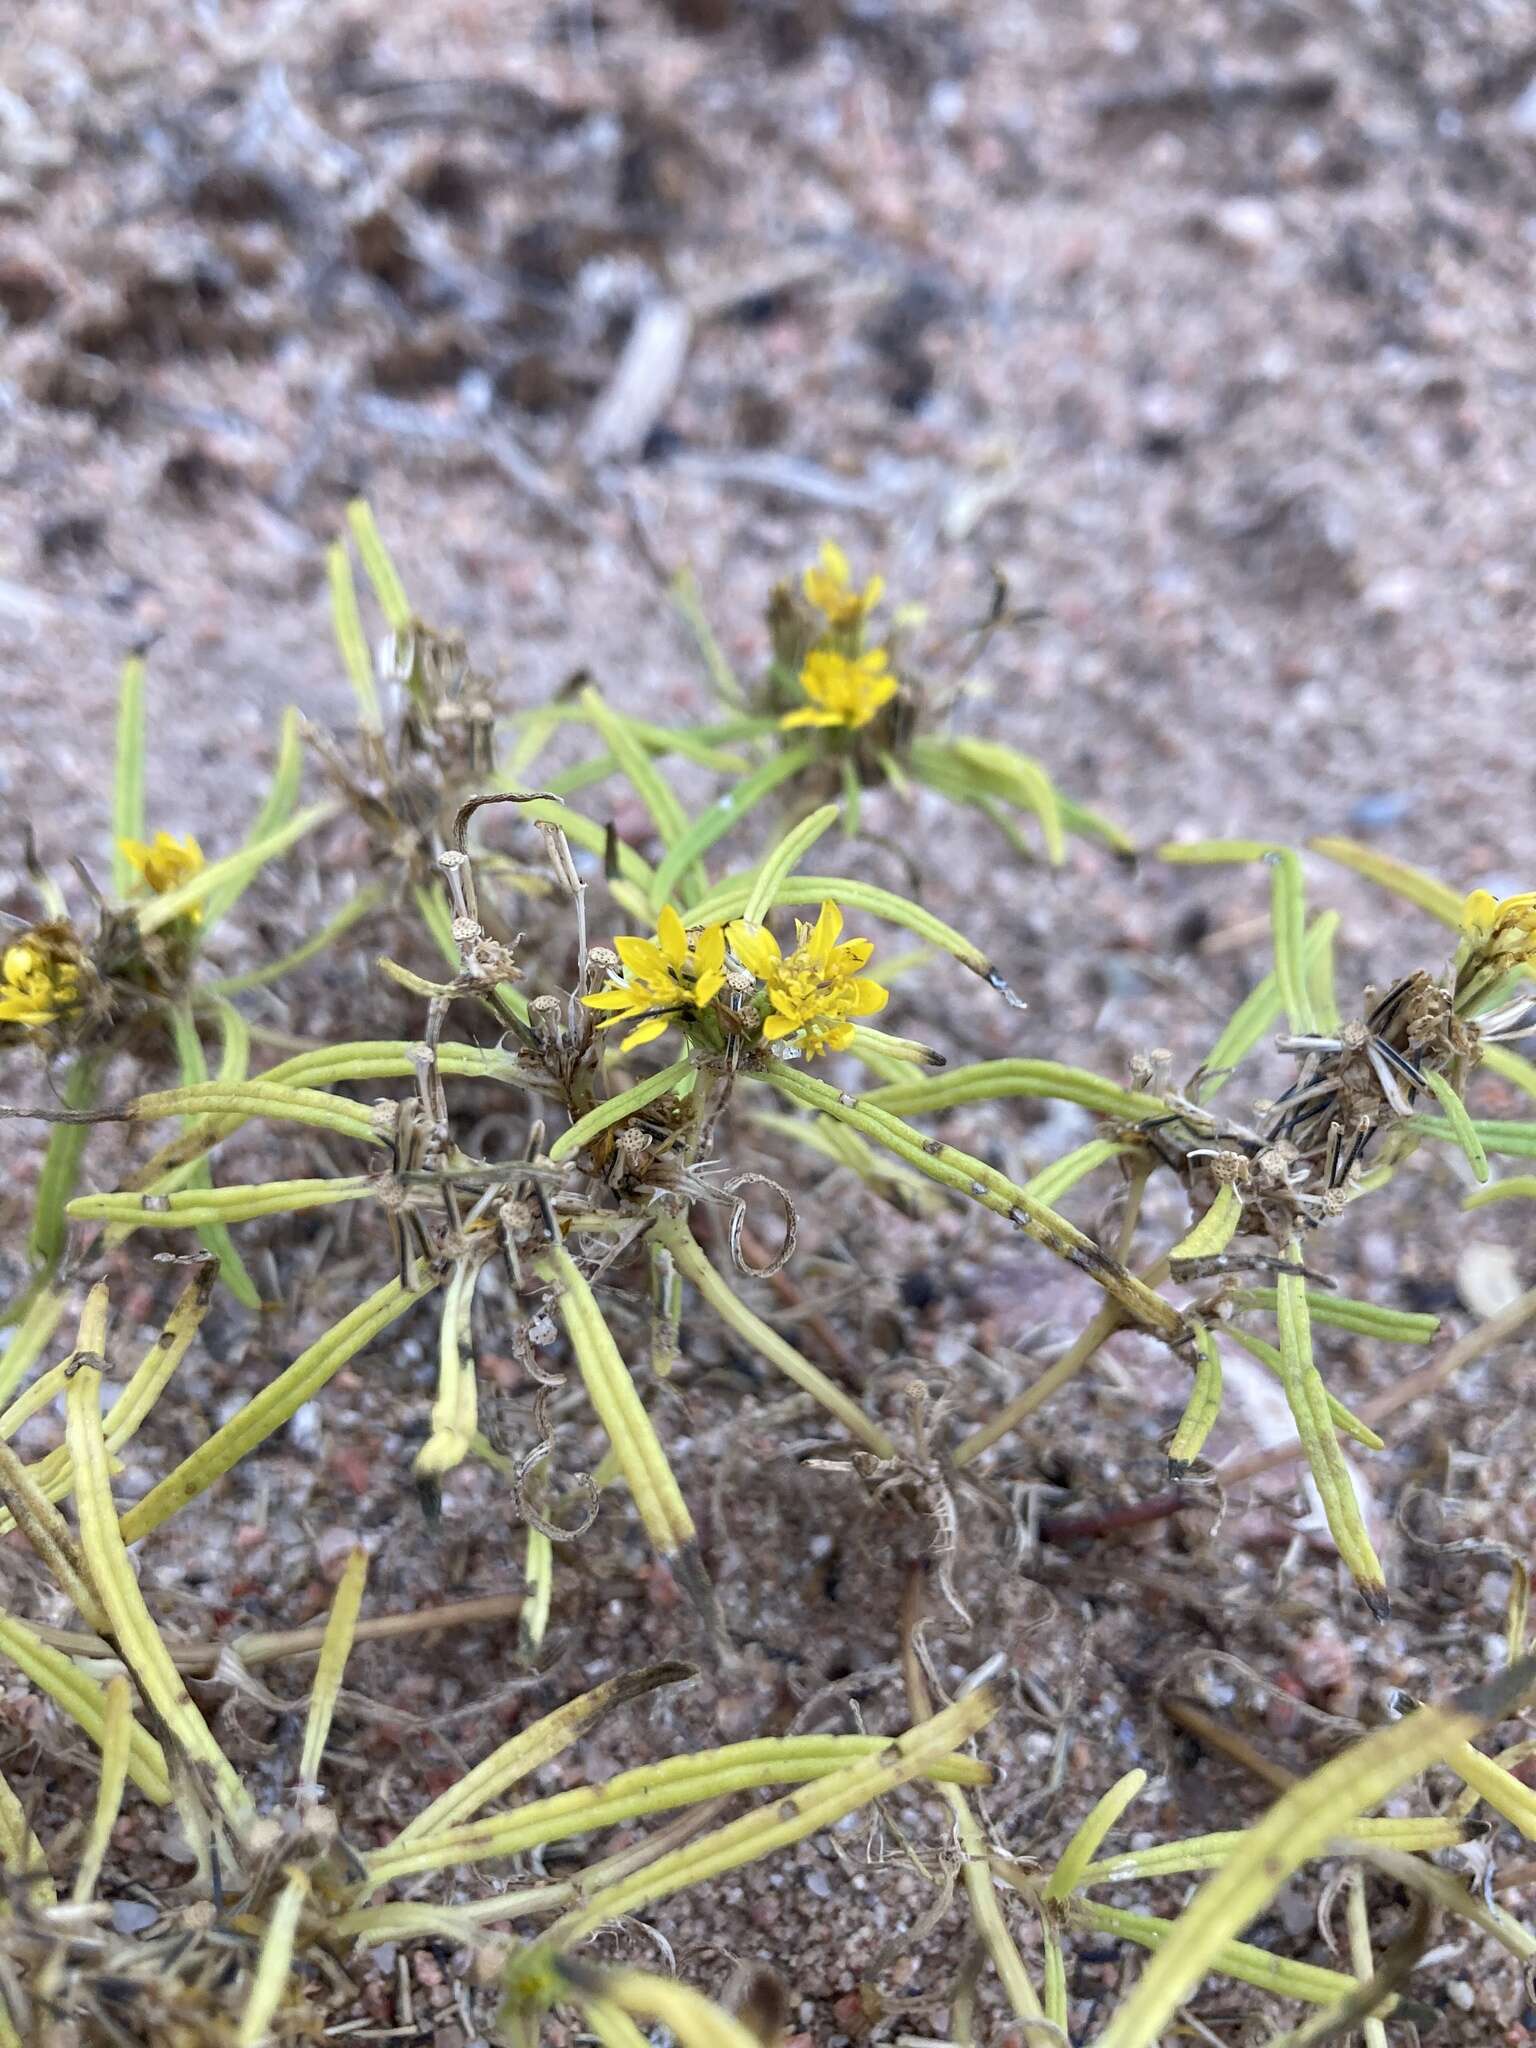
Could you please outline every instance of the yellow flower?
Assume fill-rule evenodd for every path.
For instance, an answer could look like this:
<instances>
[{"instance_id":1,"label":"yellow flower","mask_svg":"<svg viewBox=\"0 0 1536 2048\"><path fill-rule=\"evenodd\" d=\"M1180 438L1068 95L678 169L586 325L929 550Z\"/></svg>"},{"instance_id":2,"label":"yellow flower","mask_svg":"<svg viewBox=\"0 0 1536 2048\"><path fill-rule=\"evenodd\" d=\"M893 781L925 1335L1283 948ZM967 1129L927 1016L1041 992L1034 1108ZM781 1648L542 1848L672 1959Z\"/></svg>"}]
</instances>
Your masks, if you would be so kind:
<instances>
[{"instance_id":1,"label":"yellow flower","mask_svg":"<svg viewBox=\"0 0 1536 2048\"><path fill-rule=\"evenodd\" d=\"M874 948L867 938L838 943L843 924L842 914L834 902L825 901L814 928L797 920L797 949L786 958L768 929L738 920L726 927L731 949L740 963L764 985L771 1005L763 1023L763 1038L771 1043L794 1038L807 1058L845 1049L853 1040L855 1018L871 1016L885 1007L889 992L881 985L860 975Z\"/></svg>"},{"instance_id":2,"label":"yellow flower","mask_svg":"<svg viewBox=\"0 0 1536 2048\"><path fill-rule=\"evenodd\" d=\"M196 839L189 834L182 841L161 830L150 845L127 838L119 842L120 850L130 864L155 894L169 893L200 872L204 865L204 857Z\"/></svg>"},{"instance_id":3,"label":"yellow flower","mask_svg":"<svg viewBox=\"0 0 1536 2048\"><path fill-rule=\"evenodd\" d=\"M843 550L829 539L822 544L819 563L806 569L803 576L803 588L807 601L824 615L833 628L854 627L875 607L884 591L884 579L879 576L872 577L861 594L853 588L849 562Z\"/></svg>"},{"instance_id":4,"label":"yellow flower","mask_svg":"<svg viewBox=\"0 0 1536 2048\"><path fill-rule=\"evenodd\" d=\"M799 682L812 703L783 717L779 722L784 729L807 726L857 729L865 726L898 691L897 678L888 672L886 650L875 648L853 659L831 650L814 650L806 659Z\"/></svg>"},{"instance_id":5,"label":"yellow flower","mask_svg":"<svg viewBox=\"0 0 1536 2048\"><path fill-rule=\"evenodd\" d=\"M668 906L661 911L655 940L619 935L613 942L626 973L603 990L581 998L588 1007L612 1012L597 1028L632 1022L635 1026L620 1044L624 1052L660 1037L679 1013L707 1008L725 984L725 932L719 924L688 933L676 911Z\"/></svg>"},{"instance_id":6,"label":"yellow flower","mask_svg":"<svg viewBox=\"0 0 1536 2048\"><path fill-rule=\"evenodd\" d=\"M1476 950L1487 962L1511 970L1521 965L1536 965L1536 893L1520 894L1500 900L1487 890L1476 890L1466 898L1462 911L1462 929Z\"/></svg>"},{"instance_id":7,"label":"yellow flower","mask_svg":"<svg viewBox=\"0 0 1536 2048\"><path fill-rule=\"evenodd\" d=\"M77 1004L79 997L79 965L40 940L35 932L7 948L0 963L0 1020L32 1028L45 1027Z\"/></svg>"}]
</instances>

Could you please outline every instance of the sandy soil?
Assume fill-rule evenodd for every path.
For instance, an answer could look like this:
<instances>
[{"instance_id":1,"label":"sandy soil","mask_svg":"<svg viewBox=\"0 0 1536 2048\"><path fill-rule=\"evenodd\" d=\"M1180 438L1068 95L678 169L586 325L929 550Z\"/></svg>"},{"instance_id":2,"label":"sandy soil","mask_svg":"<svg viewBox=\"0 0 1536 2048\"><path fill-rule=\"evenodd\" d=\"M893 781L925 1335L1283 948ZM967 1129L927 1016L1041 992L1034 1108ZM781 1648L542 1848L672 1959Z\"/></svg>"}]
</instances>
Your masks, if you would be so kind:
<instances>
[{"instance_id":1,"label":"sandy soil","mask_svg":"<svg viewBox=\"0 0 1536 2048\"><path fill-rule=\"evenodd\" d=\"M1493 5L842 5L836 0L180 7L22 3L0 29L0 798L53 864L105 865L105 767L120 658L153 642L153 817L220 850L258 800L277 712L345 718L321 561L349 493L366 489L424 614L463 627L511 705L539 701L582 667L647 716L694 713L707 690L656 573L690 561L732 659L759 662L765 591L830 533L930 612L930 650L982 616L996 565L1037 622L994 641L961 700L963 721L1028 749L1147 844L1174 832L1354 833L1463 885L1526 886L1536 869L1527 678L1536 582L1532 246L1536 236L1536 37L1527 11ZM1369 1475L1399 1597L1392 1626L1368 1633L1324 1550L1274 1491L1091 1544L1018 1549L1014 1516L1155 1495L1178 1387L1129 1341L1001 1453L963 1515L949 1681L1001 1651L1012 1679L989 1818L1015 1855L1049 1857L1103 1787L1136 1762L1155 1774L1136 1824L1187 1833L1259 1808L1260 1789L1169 1730L1154 1688L1200 1696L1294 1769L1384 1713L1391 1686L1434 1694L1489 1668L1508 1557L1433 1552L1411 1485L1454 1498L1442 1532L1529 1554L1527 1349L1512 1345L1406 1416ZM700 1324L664 1411L742 1661L608 1725L571 1766L587 1773L773 1727L828 1684L867 1683L871 1727L903 1720L890 1665L904 1573L932 1556L933 1526L800 1459L818 1430ZM901 1024L961 1055L1040 1052L1115 1073L1155 1044L1192 1061L1263 961L1262 874L1118 866L1079 848L1061 876L1017 866L935 804L881 799L873 824L922 853L926 900L980 937L1032 1004L1024 1020L934 970L914 980ZM218 1491L195 1540L174 1528L145 1548L145 1584L190 1634L294 1624L320 1609L352 1534L370 1543L379 1609L516 1585L522 1543L503 1490L483 1471L456 1477L437 1529L423 1523L407 1472L431 1394L430 1328L423 1316ZM797 1281L864 1362L872 1402L898 1420L914 1374L954 1416L983 1416L1084 1320L1088 1290L976 1226L869 1216L835 1177L809 1200ZM687 1607L618 1510L577 1550L556 1602L557 1661L529 1679L503 1633L361 1655L343 1745L359 1837L534 1711L605 1675L691 1644ZM775 1961L818 2045L867 2033L859 1981L917 2003L880 2027L942 2036L963 1924L956 1910L920 1945L898 1941L931 1901L892 1847L854 1830L650 1916L688 1978L717 1990L737 1954ZM1457 1215L1458 1177L1442 1162L1337 1234L1341 1283L1469 1326L1466 1242L1523 1252L1519 1221ZM296 1311L260 1324L220 1308L196 1383L133 1451L122 1484L133 1499L326 1319L309 1238L276 1232L272 1270ZM1458 2044L1528 2039L1516 1973L1454 1929L1423 1986ZM1438 928L1318 866L1315 896L1345 910L1344 986L1444 957ZM692 336L677 376L620 419L606 403L627 341L656 302L687 308ZM1023 1170L1081 1135L1020 1108L953 1128ZM0 1722L58 1803L78 1787L64 1746L12 1686ZM434 2048L463 2048L449 1953L415 1963ZM170 1279L131 1258L119 1265L123 1353L162 1310ZM1304 1878L1251 1938L1327 1961ZM1109 1944L1074 1965L1074 2040L1135 1962ZM254 1768L276 1786L299 1723L240 1706ZM1389 1386L1402 1360L1341 1340L1331 1364L1348 1399ZM1257 1391L1239 1384L1214 1451L1245 1449L1270 1426ZM1197 2006L1214 2039L1237 2042L1258 1995L1220 1986ZM388 1253L361 1218L332 1253L373 1286ZM526 1394L492 1350L513 1437L529 1423ZM942 1816L915 1801L901 1815L937 1857ZM0 905L29 907L12 830ZM8 1138L14 1218L35 1158ZM627 1931L608 1945L654 1961L654 1935ZM394 2018L385 1979L362 2009Z\"/></svg>"}]
</instances>

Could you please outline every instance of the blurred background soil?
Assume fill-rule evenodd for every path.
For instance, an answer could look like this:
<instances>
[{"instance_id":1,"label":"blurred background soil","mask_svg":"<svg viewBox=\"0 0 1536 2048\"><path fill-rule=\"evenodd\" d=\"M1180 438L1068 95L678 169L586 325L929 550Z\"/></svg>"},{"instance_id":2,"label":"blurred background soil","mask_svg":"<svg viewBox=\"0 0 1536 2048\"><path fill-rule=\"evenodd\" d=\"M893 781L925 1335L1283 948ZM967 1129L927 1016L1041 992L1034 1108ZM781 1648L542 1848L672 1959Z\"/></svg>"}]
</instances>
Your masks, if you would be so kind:
<instances>
[{"instance_id":1,"label":"blurred background soil","mask_svg":"<svg viewBox=\"0 0 1536 2048\"><path fill-rule=\"evenodd\" d=\"M323 545L363 489L427 618L462 628L510 707L541 701L585 668L623 705L664 720L702 712L708 689L662 584L689 562L730 658L758 665L766 591L832 534L952 645L987 613L995 566L1033 621L994 639L963 692L961 721L1024 748L1147 845L1173 833L1353 834L1467 887L1519 888L1536 878L1529 673L1536 575L1536 22L1529 8L1396 0L911 5L892 0L185 5L18 0L0 27L0 903L26 912L20 823L59 873L75 853L102 874L113 703L122 656L152 642L151 819L225 851L259 800L280 709L348 718L324 594ZM1529 1555L1527 1346L1511 1344L1396 1420L1388 1453L1365 1464L1398 1600L1391 1625L1368 1630L1299 1493L1247 1487L1226 1505L1071 1544L1015 1541L1032 1511L1092 1513L1157 1494L1180 1389L1163 1362L1125 1339L989 1464L987 1494L964 1501L945 1681L1000 1654L1012 1680L990 1820L1016 1856L1050 1856L1104 1786L1136 1762L1155 1774L1134 1824L1171 1833L1235 1824L1269 1795L1170 1727L1157 1688L1201 1699L1292 1769L1384 1715L1391 1686L1440 1693L1496 1659L1510 1547ZM775 1728L828 1685L863 1689L871 1727L901 1724L894 1624L907 1571L933 1567L934 1525L802 1460L818 1426L700 1324L681 1380L658 1397L742 1660L607 1726L571 1767L590 1772ZM915 856L926 902L977 936L1031 1003L1024 1017L929 969L891 1019L961 1057L1045 1054L1124 1076L1131 1055L1164 1045L1191 1066L1265 959L1263 871L1122 866L1078 846L1061 874L1025 867L954 812L883 796L868 871L897 884ZM500 1481L466 1470L429 1527L408 1480L431 1392L427 1318L359 1364L142 1559L164 1614L194 1635L293 1625L318 1611L357 1531L376 1553L369 1602L393 1608L517 1586L522 1541ZM898 1219L806 1167L799 1287L853 1357L872 1404L901 1422L915 1377L949 1416L983 1417L1061 1348L1093 1306L1075 1279L976 1223ZM599 1677L691 1643L688 1609L617 1503L564 1567L548 1674L528 1677L505 1630L361 1653L341 1742L359 1839L532 1713ZM963 1921L907 1938L932 1898L894 1845L855 1829L662 1910L605 1943L718 1990L737 1955L775 1962L814 2041L944 2033ZM1457 1170L1437 1156L1329 1240L1345 1287L1445 1315L1448 1338L1533 1278L1515 1211L1461 1218ZM334 1241L274 1232L268 1270L293 1311L258 1323L218 1310L200 1377L134 1446L122 1483L134 1498L337 1310L337 1287L378 1284L388 1251L361 1216ZM1457 2043L1530 2039L1518 1972L1452 1927L1421 1986ZM1312 898L1345 912L1341 990L1444 959L1444 932L1318 864ZM1022 1104L952 1126L1021 1172L1079 1140L1087 1120ZM460 2048L480 2023L452 1951L416 1956L418 2038ZM76 1797L67 1742L16 1686L0 1693L0 1740L37 1761L50 1799ZM132 1246L116 1263L124 1355L164 1310L172 1278ZM1339 1338L1327 1364L1355 1403L1421 1362ZM1252 1938L1328 1961L1304 1876ZM1260 1387L1237 1380L1215 1454L1284 1435ZM369 1037L396 1007L360 975L322 993L329 1023ZM292 1769L296 1718L239 1703L256 1772ZM1075 1961L1075 2027L1133 1965L1111 1942ZM1208 2038L1237 2043L1259 1994L1218 1985L1197 2004ZM38 1148L7 1126L7 1227L24 1211ZM394 1979L362 1970L357 2011L397 2024ZM511 1439L530 1427L527 1391L492 1349ZM933 1804L899 1809L933 1861L946 1845ZM269 893L246 940L297 938ZM14 1054L0 1087L13 1100L43 1085ZM877 2020L857 1992L866 1976L904 2006ZM109 1185L121 1155L104 1133L91 1176ZM0 1569L36 1596L18 1551Z\"/></svg>"}]
</instances>

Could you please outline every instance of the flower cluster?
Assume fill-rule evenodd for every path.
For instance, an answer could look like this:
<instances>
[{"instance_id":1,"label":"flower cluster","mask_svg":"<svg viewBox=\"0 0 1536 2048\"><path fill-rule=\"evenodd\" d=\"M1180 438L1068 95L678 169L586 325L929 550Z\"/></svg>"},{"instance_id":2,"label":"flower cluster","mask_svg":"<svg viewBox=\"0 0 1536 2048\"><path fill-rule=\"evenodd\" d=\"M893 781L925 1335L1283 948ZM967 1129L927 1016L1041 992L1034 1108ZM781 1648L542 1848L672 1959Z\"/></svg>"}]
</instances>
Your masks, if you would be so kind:
<instances>
[{"instance_id":1,"label":"flower cluster","mask_svg":"<svg viewBox=\"0 0 1536 2048\"><path fill-rule=\"evenodd\" d=\"M888 990L860 974L874 950L870 939L839 942L844 920L835 902L825 901L814 927L797 921L797 948L786 957L767 928L735 921L726 932L735 957L762 984L770 1003L762 1024L763 1039L770 1043L793 1040L807 1058L845 1049L853 1041L854 1019L878 1014L888 1001Z\"/></svg>"},{"instance_id":2,"label":"flower cluster","mask_svg":"<svg viewBox=\"0 0 1536 2048\"><path fill-rule=\"evenodd\" d=\"M6 949L0 962L0 1022L17 1024L29 1029L42 1029L78 1005L81 998L81 963L73 948L43 928L34 928Z\"/></svg>"},{"instance_id":3,"label":"flower cluster","mask_svg":"<svg viewBox=\"0 0 1536 2048\"><path fill-rule=\"evenodd\" d=\"M120 850L130 865L154 894L166 894L177 888L201 871L204 865L204 856L196 839L190 835L181 840L161 830L150 844L128 838L119 842ZM195 920L201 913L195 909L190 914Z\"/></svg>"},{"instance_id":4,"label":"flower cluster","mask_svg":"<svg viewBox=\"0 0 1536 2048\"><path fill-rule=\"evenodd\" d=\"M786 715L779 721L784 729L807 726L858 729L866 726L899 689L896 677L888 672L886 651L878 648L852 658L832 650L815 650L808 656L800 676L801 686L811 703Z\"/></svg>"},{"instance_id":5,"label":"flower cluster","mask_svg":"<svg viewBox=\"0 0 1536 2048\"><path fill-rule=\"evenodd\" d=\"M797 922L796 946L787 956L767 928L742 921L687 930L670 905L661 912L655 940L622 935L613 942L622 973L611 977L608 987L583 997L586 1006L606 1013L599 1028L632 1024L620 1047L627 1051L656 1039L673 1023L708 1014L724 992L734 999L727 1021L737 1033L747 1031L786 1054L798 1052L808 1058L845 1049L853 1040L854 1020L879 1013L889 999L887 989L861 974L874 949L870 939L841 940L843 915L834 902L826 901L814 926Z\"/></svg>"},{"instance_id":6,"label":"flower cluster","mask_svg":"<svg viewBox=\"0 0 1536 2048\"><path fill-rule=\"evenodd\" d=\"M829 540L821 547L819 563L806 569L802 581L805 598L827 623L804 657L797 679L809 702L780 718L783 728L811 727L857 731L867 726L898 692L898 678L890 672L886 649L863 647L865 622L884 592L884 580L876 575L860 590L854 586L847 556Z\"/></svg>"},{"instance_id":7,"label":"flower cluster","mask_svg":"<svg viewBox=\"0 0 1536 2048\"><path fill-rule=\"evenodd\" d=\"M604 990L584 996L582 1001L593 1009L611 1012L598 1028L633 1022L634 1027L620 1044L624 1052L659 1038L679 1015L707 1009L725 984L725 931L719 924L687 932L677 912L668 905L660 913L655 940L631 936L616 936L613 945L625 972Z\"/></svg>"}]
</instances>

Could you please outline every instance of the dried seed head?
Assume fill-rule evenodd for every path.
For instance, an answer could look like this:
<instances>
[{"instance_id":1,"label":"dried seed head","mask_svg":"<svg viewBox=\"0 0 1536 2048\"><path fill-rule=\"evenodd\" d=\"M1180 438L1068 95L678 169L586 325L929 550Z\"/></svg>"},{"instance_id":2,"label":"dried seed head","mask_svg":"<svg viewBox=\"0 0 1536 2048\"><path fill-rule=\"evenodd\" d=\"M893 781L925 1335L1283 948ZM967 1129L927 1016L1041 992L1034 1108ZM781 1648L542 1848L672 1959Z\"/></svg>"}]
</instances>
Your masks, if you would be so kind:
<instances>
[{"instance_id":1,"label":"dried seed head","mask_svg":"<svg viewBox=\"0 0 1536 2048\"><path fill-rule=\"evenodd\" d=\"M1235 1150L1219 1150L1212 1153L1207 1160L1207 1166L1212 1178L1218 1186L1239 1185L1249 1179L1249 1162L1245 1154Z\"/></svg>"},{"instance_id":2,"label":"dried seed head","mask_svg":"<svg viewBox=\"0 0 1536 2048\"><path fill-rule=\"evenodd\" d=\"M725 971L725 986L734 995L745 998L750 996L755 992L757 985L756 978L745 969L732 964Z\"/></svg>"},{"instance_id":3,"label":"dried seed head","mask_svg":"<svg viewBox=\"0 0 1536 2048\"><path fill-rule=\"evenodd\" d=\"M615 1137L615 1147L631 1166L646 1157L652 1151L652 1141L642 1129L632 1124L626 1124L620 1128Z\"/></svg>"},{"instance_id":4,"label":"dried seed head","mask_svg":"<svg viewBox=\"0 0 1536 2048\"><path fill-rule=\"evenodd\" d=\"M541 1044L547 1047L559 1044L561 1037L564 1006L558 997L544 995L533 999L529 1005L529 1022Z\"/></svg>"},{"instance_id":5,"label":"dried seed head","mask_svg":"<svg viewBox=\"0 0 1536 2048\"><path fill-rule=\"evenodd\" d=\"M1273 1187L1283 1186L1288 1182L1290 1170L1296 1159L1295 1147L1285 1143L1279 1143L1266 1147L1253 1162L1254 1173L1261 1182Z\"/></svg>"},{"instance_id":6,"label":"dried seed head","mask_svg":"<svg viewBox=\"0 0 1536 2048\"><path fill-rule=\"evenodd\" d=\"M483 982L517 981L523 978L510 948L482 933L477 942L462 953L465 971Z\"/></svg>"},{"instance_id":7,"label":"dried seed head","mask_svg":"<svg viewBox=\"0 0 1536 2048\"><path fill-rule=\"evenodd\" d=\"M599 979L619 972L622 964L617 953L606 946L596 945L589 948L588 957L589 979L595 983Z\"/></svg>"}]
</instances>

